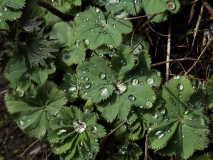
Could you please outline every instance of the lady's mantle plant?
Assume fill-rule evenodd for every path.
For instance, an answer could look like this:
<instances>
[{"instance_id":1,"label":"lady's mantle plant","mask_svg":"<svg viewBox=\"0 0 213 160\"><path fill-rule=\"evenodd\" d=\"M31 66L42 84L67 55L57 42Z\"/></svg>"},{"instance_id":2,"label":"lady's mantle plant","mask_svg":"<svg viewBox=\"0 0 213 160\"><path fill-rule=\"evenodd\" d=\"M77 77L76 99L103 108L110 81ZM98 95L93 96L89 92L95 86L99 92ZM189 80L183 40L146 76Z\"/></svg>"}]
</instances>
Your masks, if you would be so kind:
<instances>
[{"instance_id":1,"label":"lady's mantle plant","mask_svg":"<svg viewBox=\"0 0 213 160\"><path fill-rule=\"evenodd\" d=\"M12 117L19 127L28 135L50 143L53 153L60 155L60 159L95 159L104 148L104 143L109 137L115 139L112 153L110 158L121 159L139 159L143 152L140 145L135 141L146 137L150 148L163 155L174 155L179 159L187 159L197 150L202 150L207 147L209 140L207 136L212 128L208 129L209 121L204 114L204 108L206 104L206 98L202 87L195 91L188 80L184 77L176 76L160 89L161 75L159 71L150 69L151 60L148 50L148 46L141 36L133 33L133 23L125 18L131 15L137 15L142 9L148 14L151 21L156 22L165 21L170 14L178 13L181 4L185 4L189 1L167 0L158 1L150 0L106 0L100 1L96 0L90 4L83 5L85 1L76 0L38 1L41 6L36 5L36 1L12 0L0 0L0 27L8 31L1 34L5 41L3 50L0 56L1 70L6 78L10 83L10 88L5 96L5 103ZM21 16L22 11L24 16L13 24L7 22L7 20L15 20ZM208 95L212 96L212 82L210 82ZM67 19L67 15L70 20L65 22L62 18ZM212 101L209 101L210 109L212 109ZM110 150L106 148L107 156ZM33 12L27 13L33 8ZM161 13L155 16L153 14Z\"/></svg>"}]
</instances>

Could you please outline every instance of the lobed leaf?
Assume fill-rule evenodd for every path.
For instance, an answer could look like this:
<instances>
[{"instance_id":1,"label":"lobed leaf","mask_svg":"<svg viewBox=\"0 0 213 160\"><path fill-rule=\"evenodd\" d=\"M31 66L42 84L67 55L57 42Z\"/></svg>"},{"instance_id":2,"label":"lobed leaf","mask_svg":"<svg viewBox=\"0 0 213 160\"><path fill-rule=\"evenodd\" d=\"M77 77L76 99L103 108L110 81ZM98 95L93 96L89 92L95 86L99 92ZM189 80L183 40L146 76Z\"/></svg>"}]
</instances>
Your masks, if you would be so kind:
<instances>
[{"instance_id":1,"label":"lobed leaf","mask_svg":"<svg viewBox=\"0 0 213 160\"><path fill-rule=\"evenodd\" d=\"M97 48L103 44L110 45L116 47L120 45L122 40L121 34L125 34L130 33L132 29L132 25L129 21L121 20L117 20L111 16L109 15L107 19L105 17L103 12L98 8L90 7L85 10L85 11L78 14L76 16L74 20L77 26L76 27L76 35L74 35L80 39L81 40L85 39L83 40L87 41L88 47L92 49L96 49Z\"/></svg>"},{"instance_id":2,"label":"lobed leaf","mask_svg":"<svg viewBox=\"0 0 213 160\"><path fill-rule=\"evenodd\" d=\"M79 42L78 41L74 36L75 31L74 30L75 28L73 24L71 23L69 26L67 23L63 22L59 22L54 25L52 30L50 34L50 39L54 40L54 44L58 47L63 48L60 52L61 60L66 64L69 66L73 64L77 64L81 63L84 59L85 58L85 54L86 48L85 48L83 43Z\"/></svg>"},{"instance_id":3,"label":"lobed leaf","mask_svg":"<svg viewBox=\"0 0 213 160\"><path fill-rule=\"evenodd\" d=\"M81 87L80 94L84 99L91 99L94 103L98 103L98 110L102 112L104 117L111 122L117 115L121 120L126 120L127 116L132 105L139 106L142 108L151 108L156 98L155 94L151 87L153 85L159 85L160 80L160 76L155 76L156 72L154 71L150 71L149 64L150 64L149 59L141 59L148 57L146 53L140 53L142 58L138 59L142 62L135 65L134 57L133 54L129 54L131 50L127 47L121 47L119 51L116 53L117 57L113 57L111 62L103 58L99 57L95 55L91 58L89 62L85 62L77 68L77 76ZM139 67L141 70L142 66L144 68L144 72L140 73Z\"/></svg>"},{"instance_id":4,"label":"lobed leaf","mask_svg":"<svg viewBox=\"0 0 213 160\"><path fill-rule=\"evenodd\" d=\"M63 107L58 111L57 115L50 123L50 125L53 130L49 132L48 138L51 144L52 144L53 152L60 155L63 159L78 158L87 159L91 159L94 155L94 154L98 152L99 148L98 143L98 138L104 137L105 133L105 132L104 128L100 125L96 123L97 119L94 113L84 113L80 111L77 107L73 106L69 107Z\"/></svg>"},{"instance_id":5,"label":"lobed leaf","mask_svg":"<svg viewBox=\"0 0 213 160\"><path fill-rule=\"evenodd\" d=\"M161 98L165 99L165 103L166 113L164 121L156 126L156 125L151 126L152 130L148 133L148 137L150 148L157 149L160 154L168 155L175 154L178 159L187 159L192 155L195 150L202 150L207 146L208 142L207 133L208 135L208 130L206 126L208 122L207 118L204 114L204 109L205 105L204 100L205 100L204 95L201 90L195 92L191 86L189 81L183 77L177 76L170 80L168 84L163 88Z\"/></svg>"},{"instance_id":6,"label":"lobed leaf","mask_svg":"<svg viewBox=\"0 0 213 160\"><path fill-rule=\"evenodd\" d=\"M53 63L54 62L48 61L47 63L47 67L41 67L37 69L33 68L29 68L24 61L24 60L25 59L21 58L13 61L9 68L4 74L5 78L10 81L11 85L11 87L15 89L16 87L17 86L26 91L30 86L31 85L31 81L33 81L39 84L43 84L47 79L49 74L51 74L55 71L55 67Z\"/></svg>"},{"instance_id":7,"label":"lobed leaf","mask_svg":"<svg viewBox=\"0 0 213 160\"><path fill-rule=\"evenodd\" d=\"M65 96L63 92L58 90L54 83L50 82L46 82L46 83L37 88L36 90L34 86L31 86L27 92L22 96L21 97L16 94L12 94L15 91L11 92L8 92L5 96L6 107L7 107L13 118L17 123L20 128L28 135L37 138L41 139L46 138L47 134L50 130L49 125L49 121L56 113L66 102Z\"/></svg>"}]
</instances>

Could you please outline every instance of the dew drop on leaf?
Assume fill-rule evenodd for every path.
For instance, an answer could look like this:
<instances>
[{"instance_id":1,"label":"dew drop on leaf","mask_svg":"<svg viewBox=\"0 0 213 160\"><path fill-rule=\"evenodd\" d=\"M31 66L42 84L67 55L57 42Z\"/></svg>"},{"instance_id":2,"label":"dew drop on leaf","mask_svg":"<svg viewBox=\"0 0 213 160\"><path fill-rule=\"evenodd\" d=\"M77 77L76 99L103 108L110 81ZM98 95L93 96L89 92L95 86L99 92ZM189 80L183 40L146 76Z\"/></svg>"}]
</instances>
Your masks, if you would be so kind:
<instances>
[{"instance_id":1,"label":"dew drop on leaf","mask_svg":"<svg viewBox=\"0 0 213 160\"><path fill-rule=\"evenodd\" d=\"M96 133L97 133L97 128L94 126L91 127L91 132Z\"/></svg>"},{"instance_id":2,"label":"dew drop on leaf","mask_svg":"<svg viewBox=\"0 0 213 160\"><path fill-rule=\"evenodd\" d=\"M187 115L188 113L188 111L185 111L184 114Z\"/></svg>"},{"instance_id":3,"label":"dew drop on leaf","mask_svg":"<svg viewBox=\"0 0 213 160\"><path fill-rule=\"evenodd\" d=\"M73 121L73 126L76 132L81 133L85 131L86 127L87 127L85 123L77 119Z\"/></svg>"},{"instance_id":4,"label":"dew drop on leaf","mask_svg":"<svg viewBox=\"0 0 213 160\"><path fill-rule=\"evenodd\" d=\"M154 83L154 79L150 77L148 78L147 79L147 84L152 85Z\"/></svg>"},{"instance_id":5,"label":"dew drop on leaf","mask_svg":"<svg viewBox=\"0 0 213 160\"><path fill-rule=\"evenodd\" d=\"M146 108L151 108L153 106L152 102L148 101L147 101L145 105L146 105Z\"/></svg>"},{"instance_id":6,"label":"dew drop on leaf","mask_svg":"<svg viewBox=\"0 0 213 160\"><path fill-rule=\"evenodd\" d=\"M101 79L105 79L106 77L107 76L103 73L100 73L99 76Z\"/></svg>"},{"instance_id":7,"label":"dew drop on leaf","mask_svg":"<svg viewBox=\"0 0 213 160\"><path fill-rule=\"evenodd\" d=\"M110 93L109 92L107 88L103 88L99 89L99 92L101 96L106 96Z\"/></svg>"},{"instance_id":8,"label":"dew drop on leaf","mask_svg":"<svg viewBox=\"0 0 213 160\"><path fill-rule=\"evenodd\" d=\"M166 2L166 5L168 9L175 9L175 3L169 0L169 1Z\"/></svg>"},{"instance_id":9,"label":"dew drop on leaf","mask_svg":"<svg viewBox=\"0 0 213 160\"><path fill-rule=\"evenodd\" d=\"M126 64L125 60L121 60L121 63L124 67Z\"/></svg>"},{"instance_id":10,"label":"dew drop on leaf","mask_svg":"<svg viewBox=\"0 0 213 160\"><path fill-rule=\"evenodd\" d=\"M128 98L130 101L135 101L136 99L137 98L132 95L129 95Z\"/></svg>"},{"instance_id":11,"label":"dew drop on leaf","mask_svg":"<svg viewBox=\"0 0 213 160\"><path fill-rule=\"evenodd\" d=\"M181 98L182 98L181 94L178 94L178 97Z\"/></svg>"},{"instance_id":12,"label":"dew drop on leaf","mask_svg":"<svg viewBox=\"0 0 213 160\"><path fill-rule=\"evenodd\" d=\"M75 91L77 88L75 85L70 85L69 91Z\"/></svg>"},{"instance_id":13,"label":"dew drop on leaf","mask_svg":"<svg viewBox=\"0 0 213 160\"><path fill-rule=\"evenodd\" d=\"M99 13L100 11L100 9L98 8L96 8L96 12Z\"/></svg>"},{"instance_id":14,"label":"dew drop on leaf","mask_svg":"<svg viewBox=\"0 0 213 160\"><path fill-rule=\"evenodd\" d=\"M163 138L165 134L163 133L159 135L158 136L159 139Z\"/></svg>"},{"instance_id":15,"label":"dew drop on leaf","mask_svg":"<svg viewBox=\"0 0 213 160\"><path fill-rule=\"evenodd\" d=\"M153 114L152 118L153 117L155 119L159 118L158 117L158 115L157 114Z\"/></svg>"},{"instance_id":16,"label":"dew drop on leaf","mask_svg":"<svg viewBox=\"0 0 213 160\"><path fill-rule=\"evenodd\" d=\"M7 11L9 9L6 7L2 7L3 11Z\"/></svg>"},{"instance_id":17,"label":"dew drop on leaf","mask_svg":"<svg viewBox=\"0 0 213 160\"><path fill-rule=\"evenodd\" d=\"M163 131L158 131L154 134L157 136L159 136L162 132Z\"/></svg>"},{"instance_id":18,"label":"dew drop on leaf","mask_svg":"<svg viewBox=\"0 0 213 160\"><path fill-rule=\"evenodd\" d=\"M139 80L135 78L133 79L132 80L132 85L137 85L139 82Z\"/></svg>"},{"instance_id":19,"label":"dew drop on leaf","mask_svg":"<svg viewBox=\"0 0 213 160\"><path fill-rule=\"evenodd\" d=\"M86 39L85 42L86 45L89 45L90 43L88 39Z\"/></svg>"},{"instance_id":20,"label":"dew drop on leaf","mask_svg":"<svg viewBox=\"0 0 213 160\"><path fill-rule=\"evenodd\" d=\"M84 80L87 81L90 79L87 77L85 77Z\"/></svg>"},{"instance_id":21,"label":"dew drop on leaf","mask_svg":"<svg viewBox=\"0 0 213 160\"><path fill-rule=\"evenodd\" d=\"M184 86L182 84L178 84L177 86L177 90L178 88L181 92L183 90Z\"/></svg>"},{"instance_id":22,"label":"dew drop on leaf","mask_svg":"<svg viewBox=\"0 0 213 160\"><path fill-rule=\"evenodd\" d=\"M58 136L62 135L62 134L66 133L66 130L62 129L63 130L59 130L57 133Z\"/></svg>"},{"instance_id":23,"label":"dew drop on leaf","mask_svg":"<svg viewBox=\"0 0 213 160\"><path fill-rule=\"evenodd\" d=\"M19 123L21 126L24 126L26 122L22 120L20 120Z\"/></svg>"},{"instance_id":24,"label":"dew drop on leaf","mask_svg":"<svg viewBox=\"0 0 213 160\"><path fill-rule=\"evenodd\" d=\"M115 90L116 95L117 94L121 94L124 93L127 89L127 88L126 84L118 82L117 81L116 87L117 85L117 90Z\"/></svg>"},{"instance_id":25,"label":"dew drop on leaf","mask_svg":"<svg viewBox=\"0 0 213 160\"><path fill-rule=\"evenodd\" d=\"M92 86L91 85L90 83L86 83L85 85L84 83L84 88L88 89Z\"/></svg>"}]
</instances>

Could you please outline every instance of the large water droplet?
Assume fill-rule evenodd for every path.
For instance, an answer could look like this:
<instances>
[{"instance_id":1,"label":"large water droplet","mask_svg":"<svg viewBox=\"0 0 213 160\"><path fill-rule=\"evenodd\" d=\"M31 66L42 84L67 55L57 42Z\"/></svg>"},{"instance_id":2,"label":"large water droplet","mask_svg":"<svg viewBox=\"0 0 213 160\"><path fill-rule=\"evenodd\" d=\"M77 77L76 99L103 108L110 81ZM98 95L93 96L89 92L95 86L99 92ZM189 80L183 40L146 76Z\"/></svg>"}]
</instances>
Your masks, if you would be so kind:
<instances>
[{"instance_id":1,"label":"large water droplet","mask_svg":"<svg viewBox=\"0 0 213 160\"><path fill-rule=\"evenodd\" d=\"M70 85L69 91L75 91L77 88L75 85Z\"/></svg>"},{"instance_id":2,"label":"large water droplet","mask_svg":"<svg viewBox=\"0 0 213 160\"><path fill-rule=\"evenodd\" d=\"M149 101L147 101L145 105L147 109L148 108L151 108L153 105L153 103Z\"/></svg>"},{"instance_id":3,"label":"large water droplet","mask_svg":"<svg viewBox=\"0 0 213 160\"><path fill-rule=\"evenodd\" d=\"M159 118L158 117L158 115L157 114L153 114L152 118L153 117L155 119Z\"/></svg>"},{"instance_id":4,"label":"large water droplet","mask_svg":"<svg viewBox=\"0 0 213 160\"><path fill-rule=\"evenodd\" d=\"M100 11L100 9L98 8L96 8L96 12L99 13Z\"/></svg>"},{"instance_id":5,"label":"large water droplet","mask_svg":"<svg viewBox=\"0 0 213 160\"><path fill-rule=\"evenodd\" d=\"M58 136L62 135L62 134L66 133L66 130L62 129L63 130L59 130L57 133Z\"/></svg>"},{"instance_id":6,"label":"large water droplet","mask_svg":"<svg viewBox=\"0 0 213 160\"><path fill-rule=\"evenodd\" d=\"M157 136L161 134L162 132L163 131L158 131L154 134Z\"/></svg>"},{"instance_id":7,"label":"large water droplet","mask_svg":"<svg viewBox=\"0 0 213 160\"><path fill-rule=\"evenodd\" d=\"M107 76L103 73L100 73L99 76L101 79L105 79L106 77Z\"/></svg>"},{"instance_id":8,"label":"large water droplet","mask_svg":"<svg viewBox=\"0 0 213 160\"><path fill-rule=\"evenodd\" d=\"M154 83L154 79L152 77L148 77L150 78L147 78L147 82L150 86L151 85Z\"/></svg>"},{"instance_id":9,"label":"large water droplet","mask_svg":"<svg viewBox=\"0 0 213 160\"><path fill-rule=\"evenodd\" d=\"M120 94L124 93L127 89L127 88L126 84L118 82L117 83L116 85L117 87L115 91L116 94Z\"/></svg>"},{"instance_id":10,"label":"large water droplet","mask_svg":"<svg viewBox=\"0 0 213 160\"><path fill-rule=\"evenodd\" d=\"M132 85L137 85L139 82L139 80L135 78L133 79L132 80Z\"/></svg>"},{"instance_id":11,"label":"large water droplet","mask_svg":"<svg viewBox=\"0 0 213 160\"><path fill-rule=\"evenodd\" d=\"M175 3L169 0L169 1L166 2L166 7L169 9L173 9L171 10L175 9Z\"/></svg>"},{"instance_id":12,"label":"large water droplet","mask_svg":"<svg viewBox=\"0 0 213 160\"><path fill-rule=\"evenodd\" d=\"M165 134L163 133L158 136L159 139L163 138Z\"/></svg>"},{"instance_id":13,"label":"large water droplet","mask_svg":"<svg viewBox=\"0 0 213 160\"><path fill-rule=\"evenodd\" d=\"M88 89L92 86L91 85L90 83L86 83L85 85L84 83L84 88Z\"/></svg>"},{"instance_id":14,"label":"large water droplet","mask_svg":"<svg viewBox=\"0 0 213 160\"><path fill-rule=\"evenodd\" d=\"M97 133L97 128L94 126L91 127L91 132L96 133Z\"/></svg>"},{"instance_id":15,"label":"large water droplet","mask_svg":"<svg viewBox=\"0 0 213 160\"><path fill-rule=\"evenodd\" d=\"M99 94L102 96L106 96L110 93L109 92L107 88L103 88L99 89Z\"/></svg>"},{"instance_id":16,"label":"large water droplet","mask_svg":"<svg viewBox=\"0 0 213 160\"><path fill-rule=\"evenodd\" d=\"M88 39L84 39L86 40L84 41L86 45L90 45L88 44L90 43Z\"/></svg>"},{"instance_id":17,"label":"large water droplet","mask_svg":"<svg viewBox=\"0 0 213 160\"><path fill-rule=\"evenodd\" d=\"M19 121L19 122L21 126L24 126L26 122L22 120Z\"/></svg>"},{"instance_id":18,"label":"large water droplet","mask_svg":"<svg viewBox=\"0 0 213 160\"><path fill-rule=\"evenodd\" d=\"M181 84L178 84L177 87L181 92L184 88L185 87Z\"/></svg>"},{"instance_id":19,"label":"large water droplet","mask_svg":"<svg viewBox=\"0 0 213 160\"><path fill-rule=\"evenodd\" d=\"M135 101L136 99L136 97L132 95L129 95L128 98L130 101Z\"/></svg>"},{"instance_id":20,"label":"large water droplet","mask_svg":"<svg viewBox=\"0 0 213 160\"><path fill-rule=\"evenodd\" d=\"M86 128L87 127L85 123L77 119L73 121L73 126L76 132L80 133L84 132L84 131Z\"/></svg>"}]
</instances>

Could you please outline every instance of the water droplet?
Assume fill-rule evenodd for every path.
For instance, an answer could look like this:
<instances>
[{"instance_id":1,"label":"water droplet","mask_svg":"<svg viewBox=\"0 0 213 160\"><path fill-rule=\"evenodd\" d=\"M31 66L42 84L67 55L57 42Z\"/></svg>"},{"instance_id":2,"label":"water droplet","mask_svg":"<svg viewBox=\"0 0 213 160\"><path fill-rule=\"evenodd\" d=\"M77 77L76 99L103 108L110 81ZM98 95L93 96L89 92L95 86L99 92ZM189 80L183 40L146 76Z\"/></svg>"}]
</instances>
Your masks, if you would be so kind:
<instances>
[{"instance_id":1,"label":"water droplet","mask_svg":"<svg viewBox=\"0 0 213 160\"><path fill-rule=\"evenodd\" d=\"M76 132L80 133L84 132L84 131L86 128L87 127L85 123L77 119L73 121L73 126Z\"/></svg>"},{"instance_id":2,"label":"water droplet","mask_svg":"<svg viewBox=\"0 0 213 160\"><path fill-rule=\"evenodd\" d=\"M167 132L171 132L170 128L168 131L167 129Z\"/></svg>"},{"instance_id":3,"label":"water droplet","mask_svg":"<svg viewBox=\"0 0 213 160\"><path fill-rule=\"evenodd\" d=\"M79 40L76 40L75 43L76 46L79 46L80 42Z\"/></svg>"},{"instance_id":4,"label":"water droplet","mask_svg":"<svg viewBox=\"0 0 213 160\"><path fill-rule=\"evenodd\" d=\"M148 79L147 77L147 82L150 86L151 85L154 83L154 79L150 77Z\"/></svg>"},{"instance_id":5,"label":"water droplet","mask_svg":"<svg viewBox=\"0 0 213 160\"><path fill-rule=\"evenodd\" d=\"M63 130L59 130L57 133L58 136L63 134L66 133L66 130L62 129Z\"/></svg>"},{"instance_id":6,"label":"water droplet","mask_svg":"<svg viewBox=\"0 0 213 160\"><path fill-rule=\"evenodd\" d=\"M181 92L183 90L184 86L182 84L178 84L177 86L177 90L178 88Z\"/></svg>"},{"instance_id":7,"label":"water droplet","mask_svg":"<svg viewBox=\"0 0 213 160\"><path fill-rule=\"evenodd\" d=\"M163 133L159 135L158 136L159 139L163 138L165 134Z\"/></svg>"},{"instance_id":8,"label":"water droplet","mask_svg":"<svg viewBox=\"0 0 213 160\"><path fill-rule=\"evenodd\" d=\"M119 82L118 81L116 85L117 87L115 91L116 94L123 94L127 89L127 88L126 84Z\"/></svg>"},{"instance_id":9,"label":"water droplet","mask_svg":"<svg viewBox=\"0 0 213 160\"><path fill-rule=\"evenodd\" d=\"M121 147L119 150L119 151L121 154L125 154L127 150L127 147Z\"/></svg>"},{"instance_id":10,"label":"water droplet","mask_svg":"<svg viewBox=\"0 0 213 160\"><path fill-rule=\"evenodd\" d=\"M166 4L166 5L168 9L173 9L171 10L175 9L175 3L171 1L167 1Z\"/></svg>"},{"instance_id":11,"label":"water droplet","mask_svg":"<svg viewBox=\"0 0 213 160\"><path fill-rule=\"evenodd\" d=\"M90 79L87 77L85 77L84 80L87 81Z\"/></svg>"},{"instance_id":12,"label":"water droplet","mask_svg":"<svg viewBox=\"0 0 213 160\"><path fill-rule=\"evenodd\" d=\"M156 118L157 120L158 116L157 114L153 114L152 116L155 120Z\"/></svg>"},{"instance_id":13,"label":"water droplet","mask_svg":"<svg viewBox=\"0 0 213 160\"><path fill-rule=\"evenodd\" d=\"M161 134L162 132L163 131L158 131L154 134L157 136Z\"/></svg>"},{"instance_id":14,"label":"water droplet","mask_svg":"<svg viewBox=\"0 0 213 160\"><path fill-rule=\"evenodd\" d=\"M129 95L128 98L130 101L135 101L136 99L137 98L132 95Z\"/></svg>"},{"instance_id":15,"label":"water droplet","mask_svg":"<svg viewBox=\"0 0 213 160\"><path fill-rule=\"evenodd\" d=\"M85 85L84 83L84 88L88 89L92 86L91 85L90 83L86 83Z\"/></svg>"},{"instance_id":16,"label":"water droplet","mask_svg":"<svg viewBox=\"0 0 213 160\"><path fill-rule=\"evenodd\" d=\"M134 78L133 80L132 78L132 85L137 85L139 82L139 80Z\"/></svg>"},{"instance_id":17,"label":"water droplet","mask_svg":"<svg viewBox=\"0 0 213 160\"><path fill-rule=\"evenodd\" d=\"M3 11L7 11L9 9L6 7L2 7Z\"/></svg>"},{"instance_id":18,"label":"water droplet","mask_svg":"<svg viewBox=\"0 0 213 160\"><path fill-rule=\"evenodd\" d=\"M100 11L100 9L98 8L96 8L96 12L99 13Z\"/></svg>"},{"instance_id":19,"label":"water droplet","mask_svg":"<svg viewBox=\"0 0 213 160\"><path fill-rule=\"evenodd\" d=\"M113 36L112 32L110 35L111 36Z\"/></svg>"},{"instance_id":20,"label":"water droplet","mask_svg":"<svg viewBox=\"0 0 213 160\"><path fill-rule=\"evenodd\" d=\"M62 125L63 123L60 119L58 122L58 125Z\"/></svg>"},{"instance_id":21,"label":"water droplet","mask_svg":"<svg viewBox=\"0 0 213 160\"><path fill-rule=\"evenodd\" d=\"M97 128L94 126L91 127L91 132L96 133L97 133Z\"/></svg>"},{"instance_id":22,"label":"water droplet","mask_svg":"<svg viewBox=\"0 0 213 160\"><path fill-rule=\"evenodd\" d=\"M156 95L153 95L152 98L153 101L157 100L156 99Z\"/></svg>"},{"instance_id":23,"label":"water droplet","mask_svg":"<svg viewBox=\"0 0 213 160\"><path fill-rule=\"evenodd\" d=\"M147 109L148 108L151 108L153 106L152 102L148 101L147 101L145 105Z\"/></svg>"},{"instance_id":24,"label":"water droplet","mask_svg":"<svg viewBox=\"0 0 213 160\"><path fill-rule=\"evenodd\" d=\"M100 73L99 76L101 79L105 79L106 77L107 76L103 73Z\"/></svg>"},{"instance_id":25,"label":"water droplet","mask_svg":"<svg viewBox=\"0 0 213 160\"><path fill-rule=\"evenodd\" d=\"M184 114L187 115L188 113L188 111L185 111Z\"/></svg>"},{"instance_id":26,"label":"water droplet","mask_svg":"<svg viewBox=\"0 0 213 160\"><path fill-rule=\"evenodd\" d=\"M181 94L178 94L178 97L181 98L182 98Z\"/></svg>"},{"instance_id":27,"label":"water droplet","mask_svg":"<svg viewBox=\"0 0 213 160\"><path fill-rule=\"evenodd\" d=\"M77 88L75 85L70 85L69 91L75 91Z\"/></svg>"},{"instance_id":28,"label":"water droplet","mask_svg":"<svg viewBox=\"0 0 213 160\"><path fill-rule=\"evenodd\" d=\"M21 126L24 126L26 122L22 120L19 121L19 122Z\"/></svg>"},{"instance_id":29,"label":"water droplet","mask_svg":"<svg viewBox=\"0 0 213 160\"><path fill-rule=\"evenodd\" d=\"M88 39L85 39L85 44L88 45L90 44L88 43L90 43Z\"/></svg>"},{"instance_id":30,"label":"water droplet","mask_svg":"<svg viewBox=\"0 0 213 160\"><path fill-rule=\"evenodd\" d=\"M107 88L103 88L99 89L99 92L101 96L108 96L109 94L109 92Z\"/></svg>"}]
</instances>

